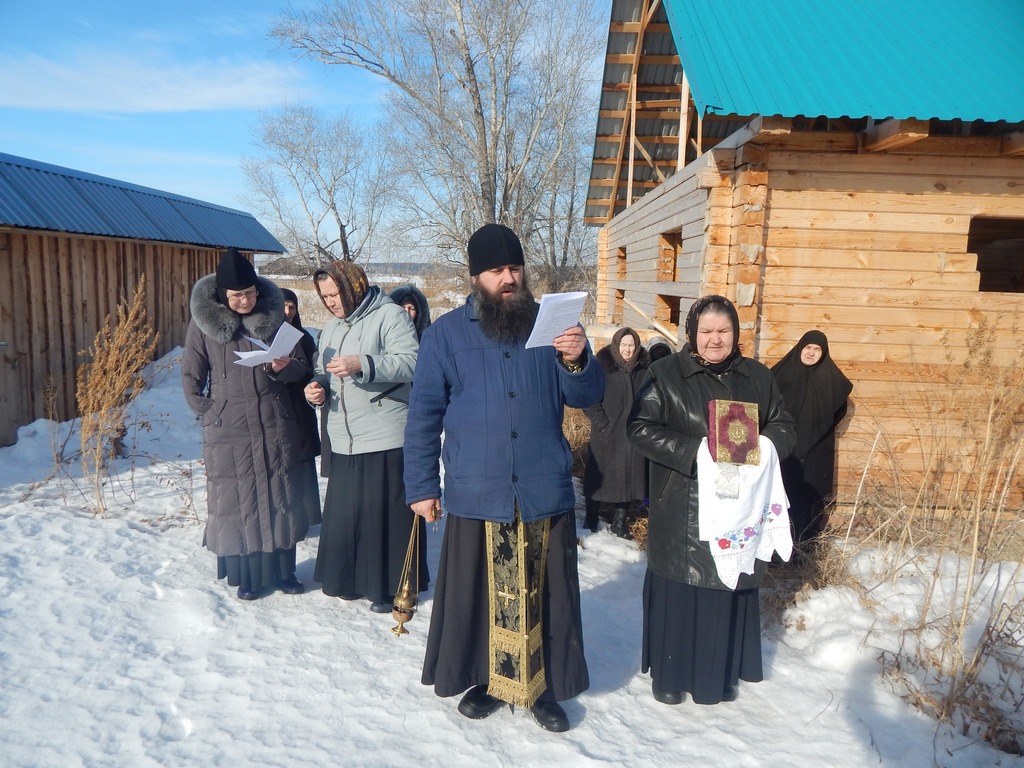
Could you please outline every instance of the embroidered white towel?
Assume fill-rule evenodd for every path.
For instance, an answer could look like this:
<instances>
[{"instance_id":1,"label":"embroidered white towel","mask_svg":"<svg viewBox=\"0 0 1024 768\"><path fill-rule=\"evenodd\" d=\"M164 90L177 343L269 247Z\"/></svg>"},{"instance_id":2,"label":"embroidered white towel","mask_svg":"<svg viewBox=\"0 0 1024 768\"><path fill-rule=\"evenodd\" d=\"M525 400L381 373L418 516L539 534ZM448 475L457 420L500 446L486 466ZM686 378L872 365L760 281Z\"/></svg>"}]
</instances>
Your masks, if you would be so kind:
<instances>
[{"instance_id":1,"label":"embroidered white towel","mask_svg":"<svg viewBox=\"0 0 1024 768\"><path fill-rule=\"evenodd\" d=\"M792 540L788 510L789 504L784 489L777 452L769 439L760 435L761 461L759 465L728 465L727 473L738 469L738 493L733 495L737 484L721 481L722 465L713 461L705 437L702 441L697 456L699 538L709 543L719 577L726 586L734 590L741 573L753 574L755 559L770 561L774 552L778 552L782 559L788 561L792 553Z\"/></svg>"}]
</instances>

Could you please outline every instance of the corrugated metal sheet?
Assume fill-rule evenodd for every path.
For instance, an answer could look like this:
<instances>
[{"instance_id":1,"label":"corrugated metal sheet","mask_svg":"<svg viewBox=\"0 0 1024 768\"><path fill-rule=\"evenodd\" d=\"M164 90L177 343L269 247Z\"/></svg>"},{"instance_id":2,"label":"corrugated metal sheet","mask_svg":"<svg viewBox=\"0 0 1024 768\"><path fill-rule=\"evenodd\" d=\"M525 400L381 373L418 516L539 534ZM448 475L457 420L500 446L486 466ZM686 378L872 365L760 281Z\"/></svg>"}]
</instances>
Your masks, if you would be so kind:
<instances>
[{"instance_id":1,"label":"corrugated metal sheet","mask_svg":"<svg viewBox=\"0 0 1024 768\"><path fill-rule=\"evenodd\" d=\"M118 237L189 244L218 248L235 247L242 250L269 253L282 253L285 249L251 214L189 198L48 164L0 153L0 225L108 237Z\"/></svg>"},{"instance_id":2,"label":"corrugated metal sheet","mask_svg":"<svg viewBox=\"0 0 1024 768\"><path fill-rule=\"evenodd\" d=\"M1020 0L866 0L852 4L843 0L729 0L663 0L679 54L699 113L831 117L1006 121L1013 123L1024 120L1024 85L1020 82L1024 63L1024 3Z\"/></svg>"}]
</instances>

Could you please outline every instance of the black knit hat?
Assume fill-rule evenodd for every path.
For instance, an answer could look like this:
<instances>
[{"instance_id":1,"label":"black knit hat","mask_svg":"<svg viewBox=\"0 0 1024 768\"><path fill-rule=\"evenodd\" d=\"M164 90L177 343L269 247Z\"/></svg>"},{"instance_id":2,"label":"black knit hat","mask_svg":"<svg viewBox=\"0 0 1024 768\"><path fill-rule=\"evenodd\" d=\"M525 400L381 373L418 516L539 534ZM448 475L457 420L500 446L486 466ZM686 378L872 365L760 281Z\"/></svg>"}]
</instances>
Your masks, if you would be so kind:
<instances>
[{"instance_id":1,"label":"black knit hat","mask_svg":"<svg viewBox=\"0 0 1024 768\"><path fill-rule=\"evenodd\" d=\"M524 253L518 236L510 229L502 225L489 223L478 229L471 237L468 244L468 255L470 275L475 276L487 270L510 265L524 265Z\"/></svg>"},{"instance_id":2,"label":"black knit hat","mask_svg":"<svg viewBox=\"0 0 1024 768\"><path fill-rule=\"evenodd\" d=\"M257 277L254 267L237 248L228 248L222 255L216 271L216 282L221 289L240 291L256 285Z\"/></svg>"}]
</instances>

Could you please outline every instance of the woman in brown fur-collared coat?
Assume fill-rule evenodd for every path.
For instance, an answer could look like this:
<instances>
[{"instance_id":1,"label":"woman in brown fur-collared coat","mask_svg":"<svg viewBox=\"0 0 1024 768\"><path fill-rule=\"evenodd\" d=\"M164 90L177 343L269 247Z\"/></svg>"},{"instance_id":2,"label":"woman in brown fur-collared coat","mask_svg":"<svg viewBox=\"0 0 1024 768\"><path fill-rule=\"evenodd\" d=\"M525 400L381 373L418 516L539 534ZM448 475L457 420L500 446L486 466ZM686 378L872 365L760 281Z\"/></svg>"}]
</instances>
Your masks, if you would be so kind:
<instances>
[{"instance_id":1,"label":"woman in brown fur-collared coat","mask_svg":"<svg viewBox=\"0 0 1024 768\"><path fill-rule=\"evenodd\" d=\"M284 321L284 302L281 290L270 281L257 276L251 264L235 249L227 250L214 273L199 279L193 288L190 305L192 315L180 363L186 402L201 419L207 484L208 517L203 544L217 556L218 578L226 578L241 600L255 600L265 588L276 588L293 595L305 589L295 576L297 542L304 539L310 525L320 523L319 510L304 491L302 434L287 384L301 380L311 369L300 342L288 358L253 367L238 365L235 353L257 349L247 337L270 343Z\"/></svg>"},{"instance_id":2,"label":"woman in brown fur-collared coat","mask_svg":"<svg viewBox=\"0 0 1024 768\"><path fill-rule=\"evenodd\" d=\"M627 439L626 427L635 394L645 378L649 360L647 350L641 346L639 336L633 329L625 327L615 333L610 344L595 353L605 375L605 394L602 402L584 410L591 422L590 444L583 479L583 491L586 501L585 527L593 531L597 530L599 512L602 503L613 505L614 509L610 530L620 537L629 538L627 516L632 502L643 500L646 495L646 459Z\"/></svg>"}]
</instances>

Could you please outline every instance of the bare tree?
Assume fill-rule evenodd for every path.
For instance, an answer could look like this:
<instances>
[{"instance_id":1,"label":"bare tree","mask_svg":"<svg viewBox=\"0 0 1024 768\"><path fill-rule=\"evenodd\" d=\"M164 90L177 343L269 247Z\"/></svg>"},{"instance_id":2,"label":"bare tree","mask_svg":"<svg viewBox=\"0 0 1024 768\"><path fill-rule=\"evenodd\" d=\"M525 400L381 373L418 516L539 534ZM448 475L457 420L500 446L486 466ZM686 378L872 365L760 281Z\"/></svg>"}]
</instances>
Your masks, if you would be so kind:
<instances>
[{"instance_id":1,"label":"bare tree","mask_svg":"<svg viewBox=\"0 0 1024 768\"><path fill-rule=\"evenodd\" d=\"M243 158L242 169L251 194L246 203L271 222L270 226L291 254L311 269L336 259L353 260L359 258L370 242L381 219L387 178L383 153L380 147L367 145L362 132L347 114L329 119L310 106L296 104L260 114L255 145L262 150L261 155Z\"/></svg>"},{"instance_id":2,"label":"bare tree","mask_svg":"<svg viewBox=\"0 0 1024 768\"><path fill-rule=\"evenodd\" d=\"M276 22L271 34L301 54L327 63L357 67L382 77L394 87L387 96L386 112L392 132L390 153L394 171L407 182L395 190L391 203L402 206L407 237L460 260L470 233L485 222L501 222L519 232L531 261L543 263L554 278L565 264L585 257L578 244L586 241L578 201L584 197L585 171L580 173L581 137L593 129L598 73L594 66L602 51L603 36L591 0L565 0L559 3L530 0L326 0L311 11L290 10Z\"/></svg>"}]
</instances>

